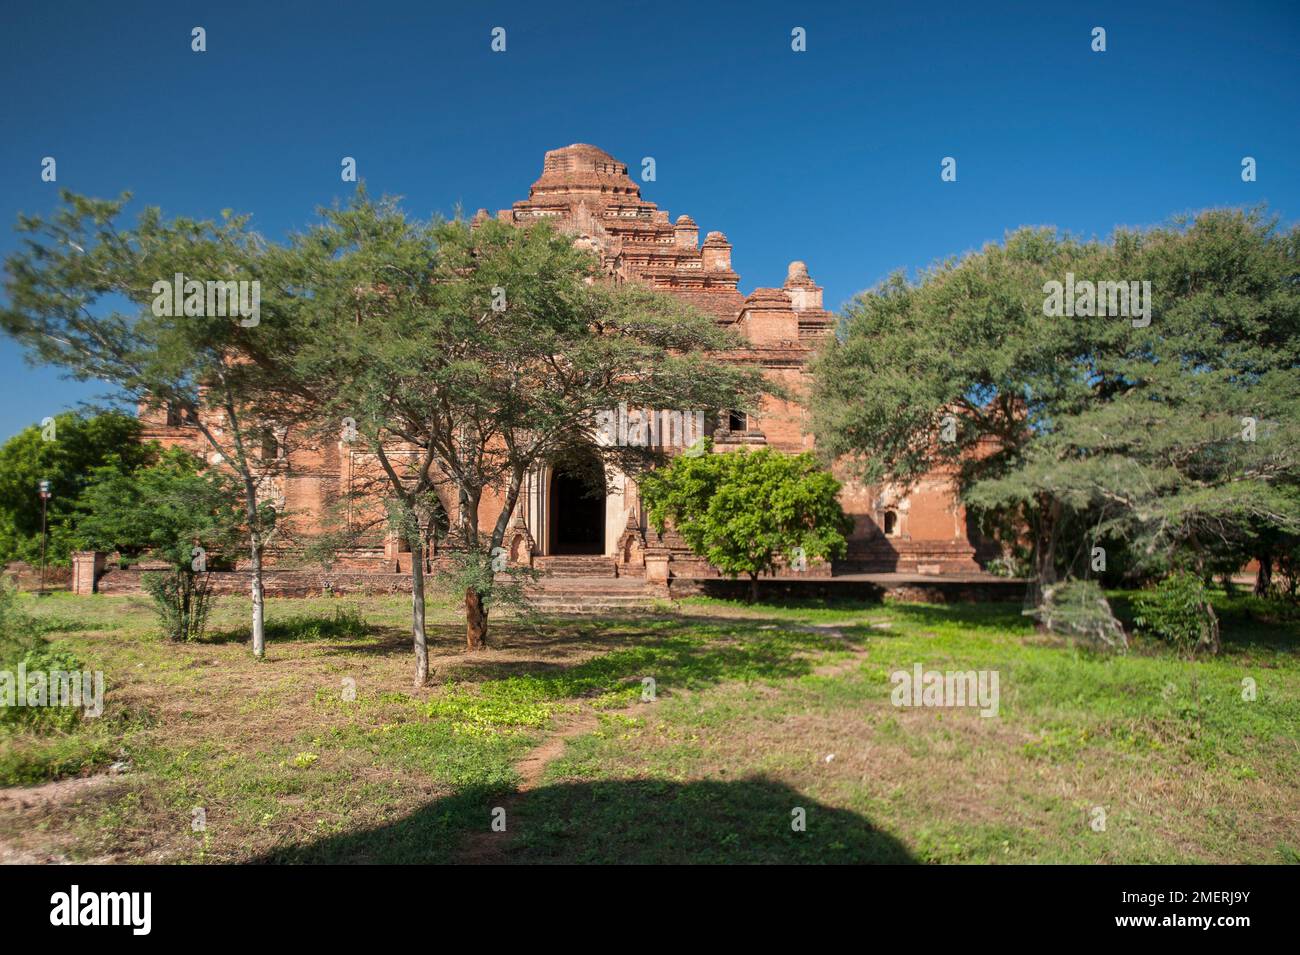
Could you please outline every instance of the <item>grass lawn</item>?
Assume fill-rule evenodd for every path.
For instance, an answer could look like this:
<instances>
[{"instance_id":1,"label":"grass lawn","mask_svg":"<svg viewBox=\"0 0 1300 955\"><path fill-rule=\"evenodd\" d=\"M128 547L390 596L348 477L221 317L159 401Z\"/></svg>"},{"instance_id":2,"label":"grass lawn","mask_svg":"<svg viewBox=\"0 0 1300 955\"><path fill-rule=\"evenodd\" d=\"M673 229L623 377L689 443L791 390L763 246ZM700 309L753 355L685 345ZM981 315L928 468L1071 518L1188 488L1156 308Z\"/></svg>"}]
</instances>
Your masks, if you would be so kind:
<instances>
[{"instance_id":1,"label":"grass lawn","mask_svg":"<svg viewBox=\"0 0 1300 955\"><path fill-rule=\"evenodd\" d=\"M494 618L492 650L466 655L454 600L431 605L431 686L413 690L407 597L270 600L267 660L254 662L246 646L246 599L221 598L204 643L164 643L144 597L58 595L20 602L55 644L106 675L106 713L62 731L0 726L0 834L0 859L169 862L599 862L1298 862L1300 849L1300 624L1272 617L1252 600L1219 598L1226 650L1218 659L1189 661L1139 639L1126 657L1099 657L1035 633L1017 605L744 605L697 599L663 614L525 622ZM895 707L889 675L919 663L927 670L998 671L998 716L983 718L975 708ZM1244 679L1254 681L1255 699L1243 699Z\"/></svg>"}]
</instances>

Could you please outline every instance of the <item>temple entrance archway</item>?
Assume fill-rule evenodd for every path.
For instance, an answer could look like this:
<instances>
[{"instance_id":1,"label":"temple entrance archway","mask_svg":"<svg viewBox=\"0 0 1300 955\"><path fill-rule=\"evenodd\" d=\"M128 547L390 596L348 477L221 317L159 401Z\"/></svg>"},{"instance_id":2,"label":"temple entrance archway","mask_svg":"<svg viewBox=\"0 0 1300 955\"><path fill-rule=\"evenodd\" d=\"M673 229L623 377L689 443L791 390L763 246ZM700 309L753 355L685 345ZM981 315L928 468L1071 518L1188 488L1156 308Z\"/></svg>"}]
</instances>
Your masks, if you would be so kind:
<instances>
[{"instance_id":1,"label":"temple entrance archway","mask_svg":"<svg viewBox=\"0 0 1300 955\"><path fill-rule=\"evenodd\" d=\"M597 455L593 452L555 463L551 472L548 514L549 518L548 553L555 555L601 555L605 550L606 497L603 468Z\"/></svg>"}]
</instances>

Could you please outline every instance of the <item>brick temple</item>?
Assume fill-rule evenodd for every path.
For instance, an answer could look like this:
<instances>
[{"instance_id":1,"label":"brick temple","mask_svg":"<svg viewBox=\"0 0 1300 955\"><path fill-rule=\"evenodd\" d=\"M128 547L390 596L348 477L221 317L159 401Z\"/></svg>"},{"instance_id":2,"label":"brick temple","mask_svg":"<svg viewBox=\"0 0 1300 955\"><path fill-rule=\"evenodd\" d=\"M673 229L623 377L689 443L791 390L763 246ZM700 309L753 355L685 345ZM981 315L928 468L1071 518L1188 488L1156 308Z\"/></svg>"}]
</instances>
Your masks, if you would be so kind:
<instances>
[{"instance_id":1,"label":"brick temple","mask_svg":"<svg viewBox=\"0 0 1300 955\"><path fill-rule=\"evenodd\" d=\"M523 226L544 220L599 256L602 271L616 281L639 281L684 299L739 335L745 344L730 359L756 365L786 388L791 400L767 398L755 414L733 414L705 425L717 453L766 446L791 453L813 449L808 415L797 399L807 390L807 365L822 338L832 333L836 317L823 307L823 293L802 261L792 261L782 284L741 292L739 274L732 268L732 247L723 231L707 231L701 243L699 226L688 214L674 218L643 197L626 165L595 146L576 144L545 153L542 171L526 198L495 214L499 220ZM562 466L541 465L529 475L505 541L510 560L566 576L657 579L716 577L718 572L692 555L672 530L661 537L647 525L633 477L616 470L609 474L604 496L594 494ZM960 575L979 570L973 536L949 474L935 473L908 487L868 487L846 479L841 501L855 522L847 558L831 567L811 566L803 573L813 576L858 572ZM354 490L372 465L365 453L341 441L330 446L267 453L267 486L277 505L300 520L320 520L329 501ZM351 574L409 573L409 552L393 534L382 534L339 555L337 567ZM199 433L161 409L141 408L146 438L208 454ZM485 494L480 513L481 526L492 526L501 502ZM454 520L455 500L442 502ZM478 210L474 222L489 218L488 210ZM667 426L656 437L667 447Z\"/></svg>"}]
</instances>

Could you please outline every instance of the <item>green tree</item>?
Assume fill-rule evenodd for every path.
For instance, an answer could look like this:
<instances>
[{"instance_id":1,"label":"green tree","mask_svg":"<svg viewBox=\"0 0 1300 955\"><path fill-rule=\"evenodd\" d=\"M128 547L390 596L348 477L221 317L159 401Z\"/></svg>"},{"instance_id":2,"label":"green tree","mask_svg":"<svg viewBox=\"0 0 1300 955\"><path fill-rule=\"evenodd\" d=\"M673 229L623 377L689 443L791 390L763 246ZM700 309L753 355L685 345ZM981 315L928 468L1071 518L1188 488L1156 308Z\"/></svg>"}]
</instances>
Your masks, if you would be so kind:
<instances>
[{"instance_id":1,"label":"green tree","mask_svg":"<svg viewBox=\"0 0 1300 955\"><path fill-rule=\"evenodd\" d=\"M373 202L362 195L348 207L329 211L322 226L294 244L304 273L334 276L317 284L309 346L300 353L300 381L337 435L338 421L354 422L358 440L377 460L412 552L413 616L417 684L426 680L422 533L437 503L445 505L465 596L468 647L473 650L485 644L494 567L528 471L578 445L630 468L649 456L643 451L597 441L597 413L619 406L690 409L712 414L723 408L751 406L764 386L759 372L719 361L737 340L712 320L674 298L642 287L597 281L597 259L548 226L410 220L392 201Z\"/></svg>"},{"instance_id":2,"label":"green tree","mask_svg":"<svg viewBox=\"0 0 1300 955\"><path fill-rule=\"evenodd\" d=\"M68 411L18 433L0 447L0 565L14 559L35 563L41 555L41 503L38 496L39 481L50 480L51 496L47 505L48 546L46 559L52 564L66 564L73 545L71 535L77 500L94 470L106 467L127 475L155 458L158 447L139 441L140 425L133 416L112 412L89 416Z\"/></svg>"},{"instance_id":3,"label":"green tree","mask_svg":"<svg viewBox=\"0 0 1300 955\"><path fill-rule=\"evenodd\" d=\"M675 457L670 465L642 476L642 493L651 523L661 534L670 520L694 552L732 577L747 573L751 582L750 600L757 600L759 573L776 571L781 561L803 563L843 556L852 523L837 501L841 483L821 468L811 454L788 455L766 448L751 452L684 454Z\"/></svg>"},{"instance_id":4,"label":"green tree","mask_svg":"<svg viewBox=\"0 0 1300 955\"><path fill-rule=\"evenodd\" d=\"M239 480L252 582L252 651L264 654L263 555L280 519L274 505L274 485L283 461L265 461L259 453L269 430L285 446L306 405L286 388L283 364L295 355L294 335L304 327L300 313L311 306L311 292L281 253L251 230L248 217L224 214L221 220L165 219L157 208L144 208L133 229L118 225L129 195L113 201L91 199L63 191L64 205L48 218L21 216L17 225L25 244L4 263L9 304L0 313L0 328L28 347L33 358L62 367L72 378L103 380L127 403L166 403L201 435L211 461L231 470ZM170 287L180 275L184 297L178 310ZM232 306L233 300L249 307L247 316Z\"/></svg>"},{"instance_id":5,"label":"green tree","mask_svg":"<svg viewBox=\"0 0 1300 955\"><path fill-rule=\"evenodd\" d=\"M111 468L96 469L80 498L75 538L81 546L108 552L116 551L132 563L146 558L167 563L168 571L146 576L145 587L153 598L164 631L174 640L198 639L202 634L209 604L209 563L229 555L239 543L244 527L237 482L224 470L202 470L202 461L182 449L170 449L153 465L128 475Z\"/></svg>"},{"instance_id":6,"label":"green tree","mask_svg":"<svg viewBox=\"0 0 1300 955\"><path fill-rule=\"evenodd\" d=\"M853 460L866 479L908 482L933 467L953 466L967 503L978 511L1019 514L1033 541L1037 578L1048 585L1061 573L1095 567L1094 545L1106 539L1122 542L1134 560L1158 571L1169 556L1202 567L1213 546L1260 540L1252 524L1293 532L1300 522L1294 489L1300 470L1300 376L1300 286L1296 286L1300 230L1280 231L1259 213L1217 210L1147 231L1120 230L1107 242L1078 242L1038 228L1011 232L1003 243L936 266L911 283L898 275L856 299L846 312L841 337L829 342L815 364L814 421L820 450ZM1150 282L1146 314L1062 316L1049 314L1050 282L1064 282Z\"/></svg>"}]
</instances>

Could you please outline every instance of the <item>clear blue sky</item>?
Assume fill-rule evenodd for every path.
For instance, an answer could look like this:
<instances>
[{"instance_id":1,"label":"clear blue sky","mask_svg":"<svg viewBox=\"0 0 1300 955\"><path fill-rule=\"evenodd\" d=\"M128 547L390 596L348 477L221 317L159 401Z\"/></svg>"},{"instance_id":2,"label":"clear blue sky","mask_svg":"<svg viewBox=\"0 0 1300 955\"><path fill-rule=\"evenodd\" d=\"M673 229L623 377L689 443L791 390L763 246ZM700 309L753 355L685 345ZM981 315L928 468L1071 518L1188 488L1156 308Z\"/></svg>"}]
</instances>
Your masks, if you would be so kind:
<instances>
[{"instance_id":1,"label":"clear blue sky","mask_svg":"<svg viewBox=\"0 0 1300 955\"><path fill-rule=\"evenodd\" d=\"M276 238L352 187L339 181L340 159L353 155L372 193L400 193L413 214L502 208L525 196L546 150L578 141L597 144L639 171L641 156L655 157L659 181L642 185L647 198L729 236L743 289L781 284L789 260L805 259L833 309L899 267L911 270L993 240L1019 225L1047 223L1088 237L1210 206L1266 203L1289 224L1300 214L1300 3L805 3L619 2L602 4L385 2L114 3L7 3L0 17L3 135L0 139L0 256L15 248L14 216L53 210L59 186L101 197L127 190L172 214L213 216L226 207L253 213L261 231ZM62 381L54 371L28 368L13 342L0 339L0 438L103 389ZM1258 160L1258 182L1242 183L1239 161L1248 154ZM39 181L43 156L57 158L58 186ZM958 182L940 182L940 160L957 158ZM207 29L207 53L189 50L194 25ZM1107 29L1107 52L1090 51L1092 27ZM808 52L792 53L789 33L806 28ZM490 31L506 28L507 52L491 53Z\"/></svg>"}]
</instances>

